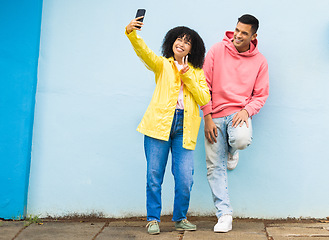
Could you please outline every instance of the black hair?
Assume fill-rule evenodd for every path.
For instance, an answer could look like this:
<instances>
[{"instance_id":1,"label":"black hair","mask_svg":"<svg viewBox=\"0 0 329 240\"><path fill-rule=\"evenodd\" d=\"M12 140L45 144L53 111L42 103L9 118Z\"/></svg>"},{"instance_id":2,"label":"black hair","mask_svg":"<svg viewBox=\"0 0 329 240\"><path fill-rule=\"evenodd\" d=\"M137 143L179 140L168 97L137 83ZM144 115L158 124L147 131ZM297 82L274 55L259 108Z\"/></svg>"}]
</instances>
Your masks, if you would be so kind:
<instances>
[{"instance_id":1,"label":"black hair","mask_svg":"<svg viewBox=\"0 0 329 240\"><path fill-rule=\"evenodd\" d=\"M238 22L241 22L242 23L251 25L253 32L254 35L257 31L259 27L259 22L257 18L249 14L244 14L246 15L242 15L239 19L238 17Z\"/></svg>"},{"instance_id":2,"label":"black hair","mask_svg":"<svg viewBox=\"0 0 329 240\"><path fill-rule=\"evenodd\" d=\"M205 52L206 51L203 40L202 39L197 32L187 27L183 26L179 26L172 29L168 31L163 40L162 47L161 46L162 51L162 55L167 58L173 57L174 53L172 49L173 45L177 38L183 38L183 37L187 38L187 40L191 42L191 53L188 54L188 61L196 68L202 68L204 62Z\"/></svg>"}]
</instances>

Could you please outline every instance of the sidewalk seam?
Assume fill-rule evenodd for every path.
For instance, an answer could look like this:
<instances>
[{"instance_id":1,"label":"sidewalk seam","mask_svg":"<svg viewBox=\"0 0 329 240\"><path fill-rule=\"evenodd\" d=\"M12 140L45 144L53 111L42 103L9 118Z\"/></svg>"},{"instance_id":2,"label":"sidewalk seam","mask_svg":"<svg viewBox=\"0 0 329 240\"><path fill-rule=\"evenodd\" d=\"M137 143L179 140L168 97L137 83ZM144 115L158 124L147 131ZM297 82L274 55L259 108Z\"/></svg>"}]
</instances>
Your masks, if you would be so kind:
<instances>
[{"instance_id":1,"label":"sidewalk seam","mask_svg":"<svg viewBox=\"0 0 329 240\"><path fill-rule=\"evenodd\" d=\"M105 222L104 226L100 229L100 231L91 239L94 240L99 236L97 235L100 235L105 228L106 227L108 227L110 222L109 221Z\"/></svg>"},{"instance_id":2,"label":"sidewalk seam","mask_svg":"<svg viewBox=\"0 0 329 240\"><path fill-rule=\"evenodd\" d=\"M268 240L273 240L275 239L271 236L269 236L269 234L267 230L267 224L265 220L264 222L263 222L266 235Z\"/></svg>"},{"instance_id":3,"label":"sidewalk seam","mask_svg":"<svg viewBox=\"0 0 329 240\"><path fill-rule=\"evenodd\" d=\"M18 237L20 233L28 227L30 226L28 224L27 226L23 226L16 234L12 239L13 240L14 240Z\"/></svg>"}]
</instances>

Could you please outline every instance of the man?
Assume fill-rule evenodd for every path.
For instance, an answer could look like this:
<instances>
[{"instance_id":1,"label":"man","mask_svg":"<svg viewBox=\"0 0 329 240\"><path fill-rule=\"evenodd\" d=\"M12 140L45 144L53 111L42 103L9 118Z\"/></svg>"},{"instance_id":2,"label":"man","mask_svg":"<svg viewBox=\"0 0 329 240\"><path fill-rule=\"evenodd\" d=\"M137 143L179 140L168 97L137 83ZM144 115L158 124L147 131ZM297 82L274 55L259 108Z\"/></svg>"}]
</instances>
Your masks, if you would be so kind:
<instances>
[{"instance_id":1,"label":"man","mask_svg":"<svg viewBox=\"0 0 329 240\"><path fill-rule=\"evenodd\" d=\"M218 223L214 227L214 232L227 232L232 230L232 208L230 204L227 183L227 169L232 170L236 167L239 159L239 155L238 150L244 149L251 144L252 138L252 132L251 117L259 112L265 103L269 92L268 67L266 59L257 49L257 33L259 22L254 16L246 14L239 18L234 32L227 31L223 40L212 47L207 54L203 68L211 95L211 100L208 104L201 107L203 111L205 124L205 144L208 181L212 191L214 203L217 210Z\"/></svg>"}]
</instances>

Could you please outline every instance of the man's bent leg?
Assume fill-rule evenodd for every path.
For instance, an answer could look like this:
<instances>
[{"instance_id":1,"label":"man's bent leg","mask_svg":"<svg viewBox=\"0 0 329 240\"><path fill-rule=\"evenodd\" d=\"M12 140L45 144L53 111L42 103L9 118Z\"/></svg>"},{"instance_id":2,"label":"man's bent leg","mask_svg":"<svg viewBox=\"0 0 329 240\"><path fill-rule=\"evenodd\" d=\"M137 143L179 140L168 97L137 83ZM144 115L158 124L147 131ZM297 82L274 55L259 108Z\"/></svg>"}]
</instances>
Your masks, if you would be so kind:
<instances>
[{"instance_id":1,"label":"man's bent leg","mask_svg":"<svg viewBox=\"0 0 329 240\"><path fill-rule=\"evenodd\" d=\"M234 115L233 113L230 117L227 130L228 134L229 152L233 155L235 154L237 150L242 150L249 146L252 142L252 125L251 118L248 118L248 126L249 124L248 128L245 122L240 128L240 125L236 128L232 126L232 119Z\"/></svg>"},{"instance_id":2,"label":"man's bent leg","mask_svg":"<svg viewBox=\"0 0 329 240\"><path fill-rule=\"evenodd\" d=\"M227 167L228 146L227 137L227 132L226 130L227 126L225 117L221 118L217 118L213 119L213 120L217 127L218 133L217 139L217 143L210 144L206 138L205 141L206 158L207 170L207 176L210 187L212 191L213 198L215 206L218 209L216 214L218 218L224 215L232 215L232 209L230 204L228 190Z\"/></svg>"}]
</instances>

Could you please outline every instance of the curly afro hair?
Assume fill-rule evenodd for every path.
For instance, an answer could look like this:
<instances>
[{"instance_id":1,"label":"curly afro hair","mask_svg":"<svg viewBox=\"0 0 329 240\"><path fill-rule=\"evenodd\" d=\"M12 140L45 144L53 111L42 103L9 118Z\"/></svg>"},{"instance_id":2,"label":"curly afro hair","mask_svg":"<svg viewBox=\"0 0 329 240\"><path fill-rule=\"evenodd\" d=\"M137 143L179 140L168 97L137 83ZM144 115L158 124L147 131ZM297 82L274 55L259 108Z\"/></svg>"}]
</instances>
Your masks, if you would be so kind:
<instances>
[{"instance_id":1,"label":"curly afro hair","mask_svg":"<svg viewBox=\"0 0 329 240\"><path fill-rule=\"evenodd\" d=\"M188 61L196 68L202 68L204 62L205 52L206 51L203 40L202 39L197 32L187 27L183 26L179 26L172 29L168 31L164 38L162 46L162 55L167 58L174 57L174 53L172 49L172 47L177 38L187 38L187 40L191 42L191 52L188 56Z\"/></svg>"}]
</instances>

